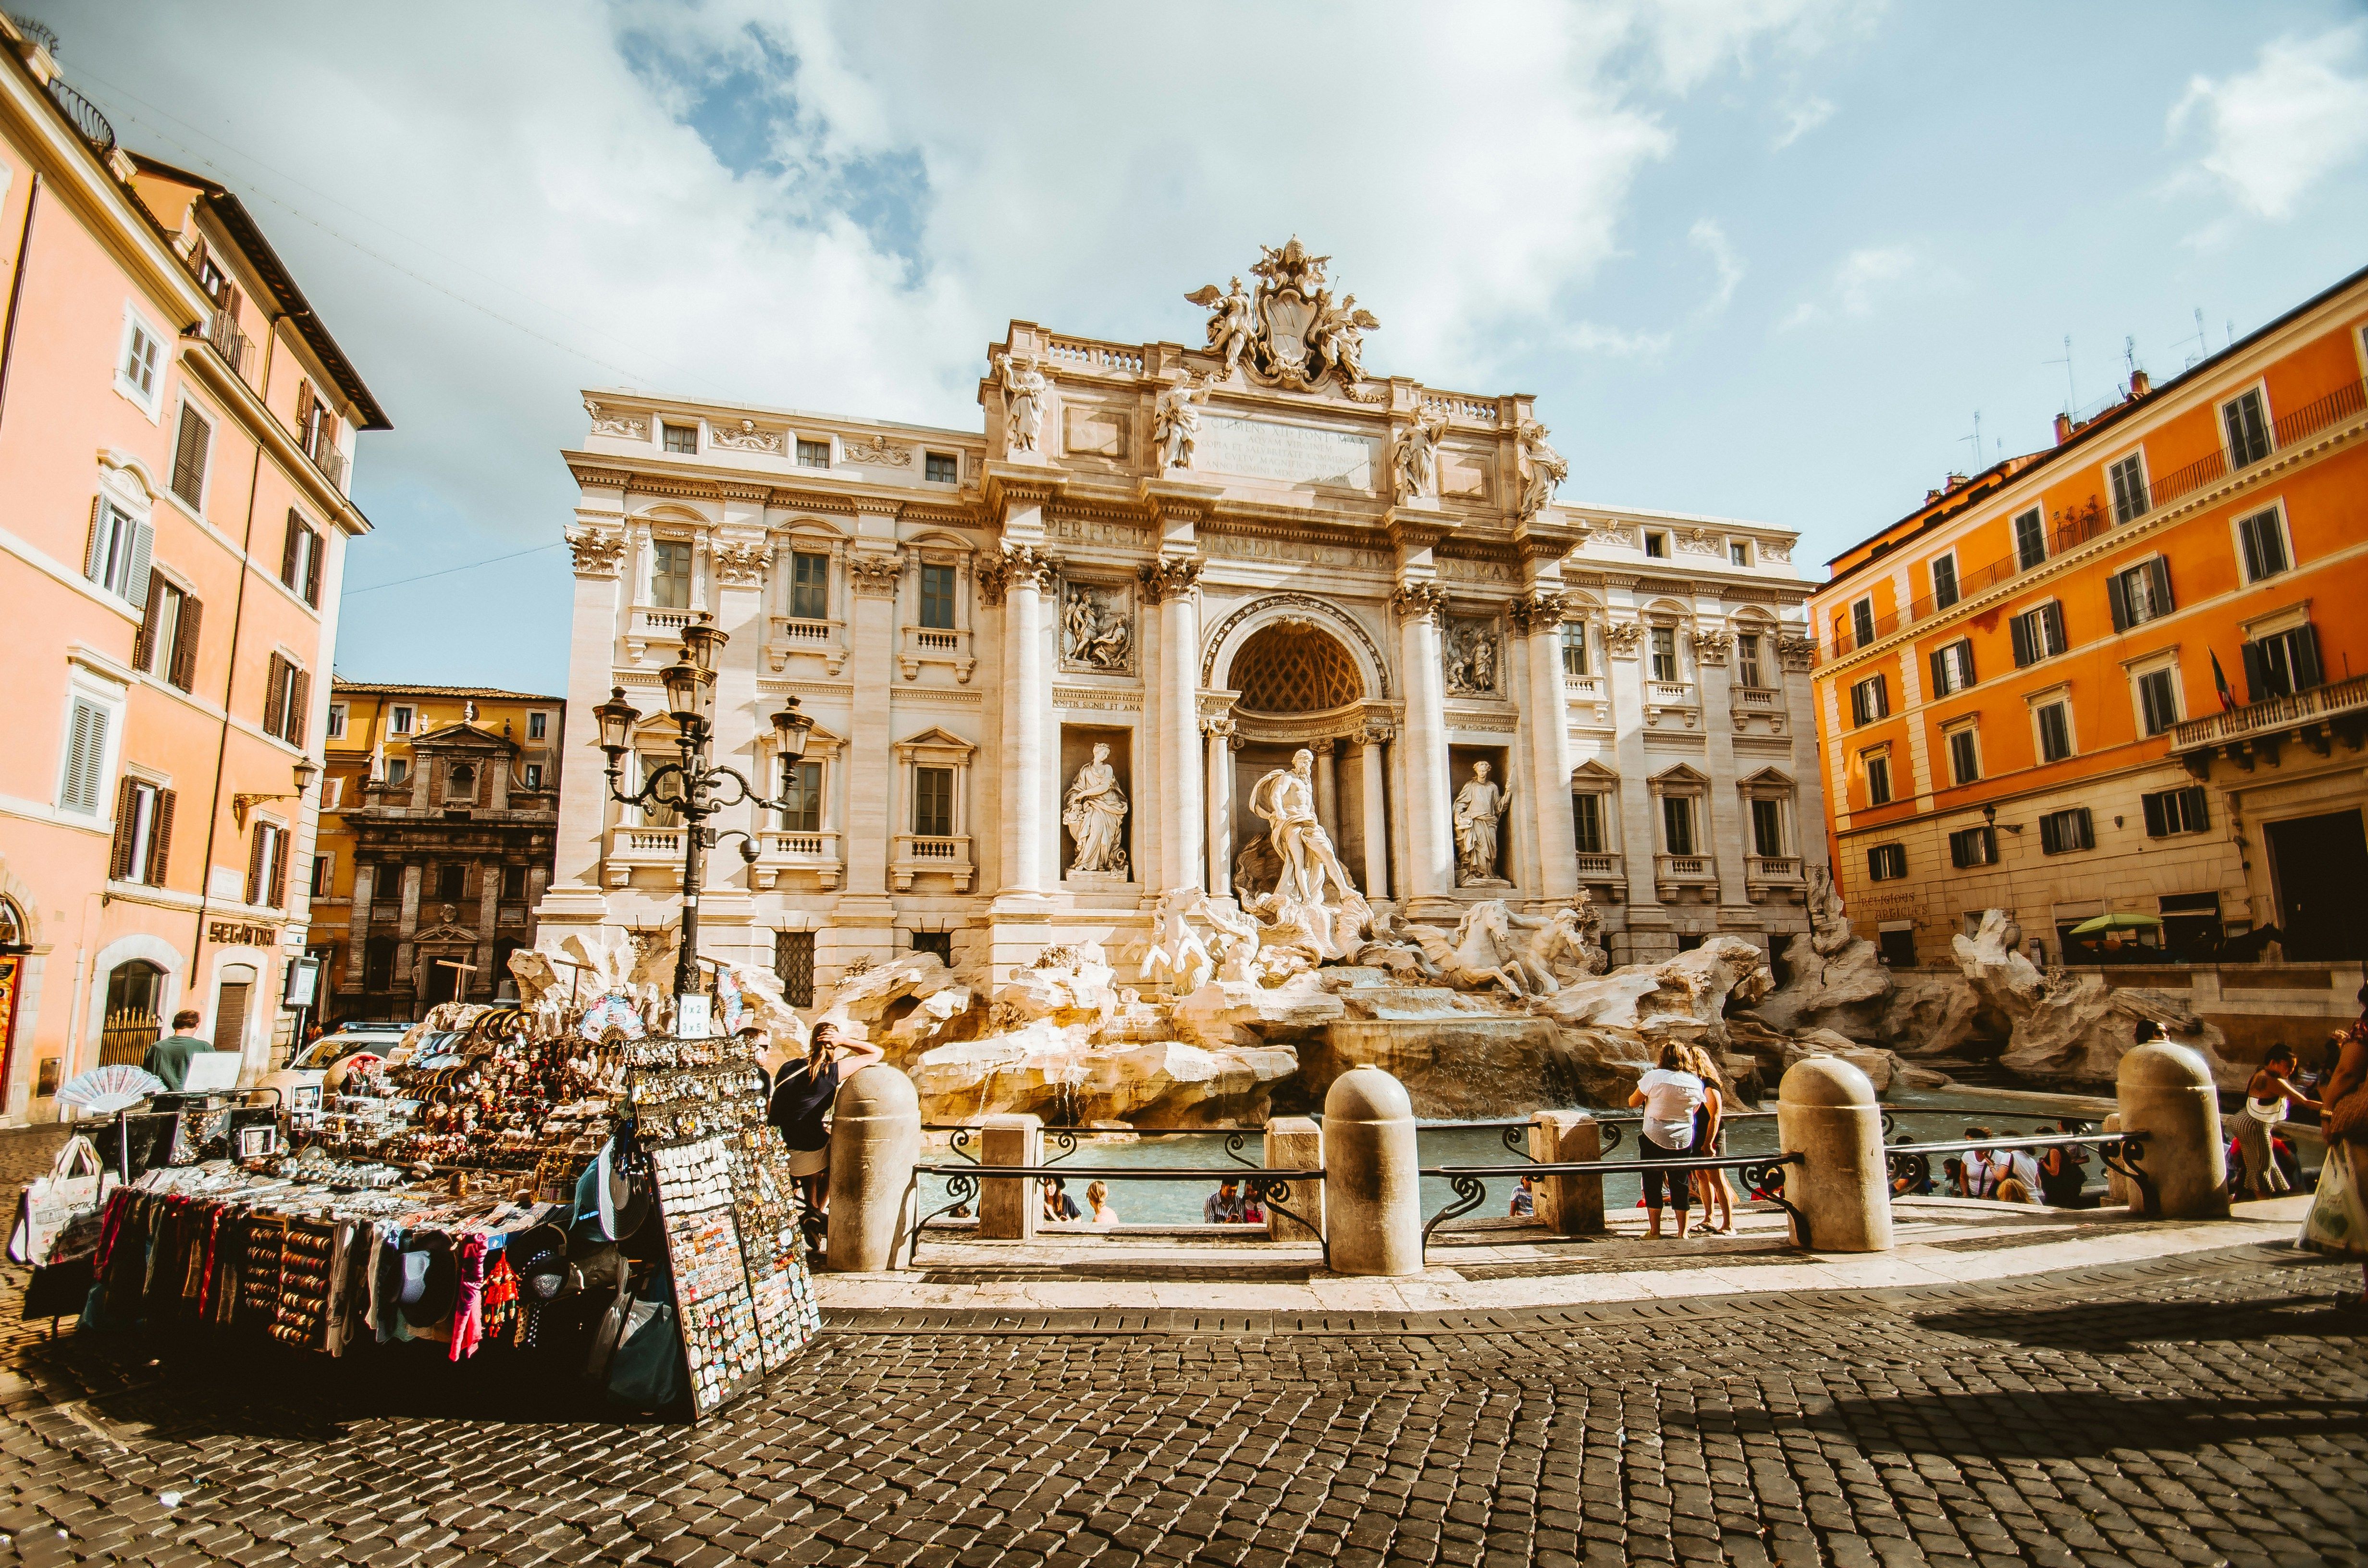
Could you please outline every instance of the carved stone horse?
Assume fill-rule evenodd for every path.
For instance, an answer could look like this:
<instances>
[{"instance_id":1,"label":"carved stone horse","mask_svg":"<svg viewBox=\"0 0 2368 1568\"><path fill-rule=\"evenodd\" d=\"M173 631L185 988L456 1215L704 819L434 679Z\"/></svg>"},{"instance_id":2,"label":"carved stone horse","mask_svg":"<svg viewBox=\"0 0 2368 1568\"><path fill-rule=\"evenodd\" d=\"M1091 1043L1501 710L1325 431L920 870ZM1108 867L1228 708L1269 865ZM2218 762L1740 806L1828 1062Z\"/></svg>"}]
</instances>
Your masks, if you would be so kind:
<instances>
[{"instance_id":1,"label":"carved stone horse","mask_svg":"<svg viewBox=\"0 0 2368 1568\"><path fill-rule=\"evenodd\" d=\"M1532 991L1550 995L1557 987L1552 975L1531 973L1508 906L1501 900L1487 900L1474 905L1462 916L1452 940L1418 925L1411 927L1426 954L1449 983L1460 989L1479 990L1492 983L1502 985L1515 1001L1525 1000Z\"/></svg>"}]
</instances>

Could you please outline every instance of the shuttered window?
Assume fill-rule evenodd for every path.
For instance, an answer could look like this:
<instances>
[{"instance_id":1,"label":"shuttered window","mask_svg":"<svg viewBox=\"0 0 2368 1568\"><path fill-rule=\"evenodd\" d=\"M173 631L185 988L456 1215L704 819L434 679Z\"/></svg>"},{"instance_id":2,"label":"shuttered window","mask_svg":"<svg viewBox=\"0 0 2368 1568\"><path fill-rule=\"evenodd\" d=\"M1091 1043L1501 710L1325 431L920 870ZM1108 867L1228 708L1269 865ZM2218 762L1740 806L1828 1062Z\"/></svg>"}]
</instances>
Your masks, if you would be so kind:
<instances>
[{"instance_id":1,"label":"shuttered window","mask_svg":"<svg viewBox=\"0 0 2368 1568\"><path fill-rule=\"evenodd\" d=\"M2323 685L2324 676L2316 625L2306 624L2249 642L2242 646L2249 702L2257 702L2269 698L2288 696Z\"/></svg>"},{"instance_id":2,"label":"shuttered window","mask_svg":"<svg viewBox=\"0 0 2368 1568\"><path fill-rule=\"evenodd\" d=\"M1888 754L1875 753L1865 756L1864 762L1868 801L1871 807L1888 804L1893 797Z\"/></svg>"},{"instance_id":3,"label":"shuttered window","mask_svg":"<svg viewBox=\"0 0 2368 1568\"><path fill-rule=\"evenodd\" d=\"M1886 676L1878 675L1857 683L1851 688L1853 722L1855 725L1863 725L1889 715Z\"/></svg>"},{"instance_id":4,"label":"shuttered window","mask_svg":"<svg viewBox=\"0 0 2368 1568\"><path fill-rule=\"evenodd\" d=\"M2066 709L2063 702L2045 704L2035 711L2042 761L2050 763L2064 760L2070 756L2072 749Z\"/></svg>"},{"instance_id":5,"label":"shuttered window","mask_svg":"<svg viewBox=\"0 0 2368 1568\"><path fill-rule=\"evenodd\" d=\"M1852 626L1856 645L1862 647L1875 640L1875 621L1871 598L1861 598L1851 605Z\"/></svg>"},{"instance_id":6,"label":"shuttered window","mask_svg":"<svg viewBox=\"0 0 2368 1568\"><path fill-rule=\"evenodd\" d=\"M2142 806L2147 836L2159 837L2206 831L2208 827L2208 807L2205 789L2198 786L2142 795Z\"/></svg>"},{"instance_id":7,"label":"shuttered window","mask_svg":"<svg viewBox=\"0 0 2368 1568\"><path fill-rule=\"evenodd\" d=\"M66 725L65 748L58 805L63 810L93 817L97 816L111 715L108 709L76 697L70 704Z\"/></svg>"},{"instance_id":8,"label":"shuttered window","mask_svg":"<svg viewBox=\"0 0 2368 1568\"><path fill-rule=\"evenodd\" d=\"M1973 652L1969 640L1960 640L1935 651L1930 656L1934 696L1947 696L1968 688L1975 683Z\"/></svg>"},{"instance_id":9,"label":"shuttered window","mask_svg":"<svg viewBox=\"0 0 2368 1568\"><path fill-rule=\"evenodd\" d=\"M1962 786L1978 780L1981 776L1977 734L1972 728L1953 732L1946 738L1954 784Z\"/></svg>"},{"instance_id":10,"label":"shuttered window","mask_svg":"<svg viewBox=\"0 0 2368 1568\"><path fill-rule=\"evenodd\" d=\"M2040 820L2041 843L2044 855L2055 855L2094 848L2092 819L2089 809L2082 807L2044 814Z\"/></svg>"},{"instance_id":11,"label":"shuttered window","mask_svg":"<svg viewBox=\"0 0 2368 1568\"><path fill-rule=\"evenodd\" d=\"M1908 873L1904 846L1893 843L1869 846L1868 859L1870 881L1902 880Z\"/></svg>"},{"instance_id":12,"label":"shuttered window","mask_svg":"<svg viewBox=\"0 0 2368 1568\"><path fill-rule=\"evenodd\" d=\"M2284 572L2290 563L2281 517L2275 507L2241 519L2237 525L2248 582L2256 582Z\"/></svg>"},{"instance_id":13,"label":"shuttered window","mask_svg":"<svg viewBox=\"0 0 2368 1568\"><path fill-rule=\"evenodd\" d=\"M108 876L113 880L133 881L154 886L165 886L175 806L175 791L147 781L128 777L120 781Z\"/></svg>"},{"instance_id":14,"label":"shuttered window","mask_svg":"<svg viewBox=\"0 0 2368 1568\"><path fill-rule=\"evenodd\" d=\"M181 408L171 483L172 492L194 511L201 510L211 435L211 424L193 406L185 403Z\"/></svg>"},{"instance_id":15,"label":"shuttered window","mask_svg":"<svg viewBox=\"0 0 2368 1568\"><path fill-rule=\"evenodd\" d=\"M2260 391L2256 388L2222 405L2222 411L2231 468L2241 468L2267 457L2271 449L2271 436Z\"/></svg>"},{"instance_id":16,"label":"shuttered window","mask_svg":"<svg viewBox=\"0 0 2368 1568\"><path fill-rule=\"evenodd\" d=\"M180 587L152 569L145 612L134 643L134 665L144 673L158 676L185 691L193 687L197 633L201 606Z\"/></svg>"},{"instance_id":17,"label":"shuttered window","mask_svg":"<svg viewBox=\"0 0 2368 1568\"><path fill-rule=\"evenodd\" d=\"M1930 565L1932 588L1932 601L1936 609L1952 607L1960 597L1955 558L1952 555L1935 558Z\"/></svg>"},{"instance_id":18,"label":"shuttered window","mask_svg":"<svg viewBox=\"0 0 2368 1568\"><path fill-rule=\"evenodd\" d=\"M1978 826L1952 833L1950 842L1952 866L1959 869L1997 864L1996 830L1987 826Z\"/></svg>"},{"instance_id":19,"label":"shuttered window","mask_svg":"<svg viewBox=\"0 0 2368 1568\"><path fill-rule=\"evenodd\" d=\"M2044 562L2046 556L2046 544L2044 525L2041 508L2033 507L2016 517L2012 524L2019 568L2026 571Z\"/></svg>"},{"instance_id":20,"label":"shuttered window","mask_svg":"<svg viewBox=\"0 0 2368 1568\"><path fill-rule=\"evenodd\" d=\"M281 571L282 584L300 594L313 608L319 607L322 569L322 537L303 521L300 514L291 508L288 515Z\"/></svg>"},{"instance_id":21,"label":"shuttered window","mask_svg":"<svg viewBox=\"0 0 2368 1568\"><path fill-rule=\"evenodd\" d=\"M246 885L246 901L249 904L273 908L284 908L289 835L284 826L259 821L251 835L249 864Z\"/></svg>"},{"instance_id":22,"label":"shuttered window","mask_svg":"<svg viewBox=\"0 0 2368 1568\"><path fill-rule=\"evenodd\" d=\"M2168 561L2158 556L2108 578L2108 597L2116 632L2169 615L2174 608Z\"/></svg>"},{"instance_id":23,"label":"shuttered window","mask_svg":"<svg viewBox=\"0 0 2368 1568\"><path fill-rule=\"evenodd\" d=\"M2110 465L2108 471L2116 523L2126 522L2143 515L2150 508L2141 455L2134 453Z\"/></svg>"},{"instance_id":24,"label":"shuttered window","mask_svg":"<svg viewBox=\"0 0 2368 1568\"><path fill-rule=\"evenodd\" d=\"M85 573L86 578L121 598L138 605L143 600L148 586L154 528L145 521L135 517L102 496L95 500L87 539Z\"/></svg>"},{"instance_id":25,"label":"shuttered window","mask_svg":"<svg viewBox=\"0 0 2368 1568\"><path fill-rule=\"evenodd\" d=\"M2060 603L2051 601L2015 617L2009 623L2013 653L2019 668L2064 653L2068 646Z\"/></svg>"},{"instance_id":26,"label":"shuttered window","mask_svg":"<svg viewBox=\"0 0 2368 1568\"><path fill-rule=\"evenodd\" d=\"M2158 734L2171 728L2179 720L2175 672L2168 668L2150 672L2136 677L2142 721L2146 735ZM2248 668L2250 664L2248 644Z\"/></svg>"},{"instance_id":27,"label":"shuttered window","mask_svg":"<svg viewBox=\"0 0 2368 1568\"><path fill-rule=\"evenodd\" d=\"M309 674L275 652L269 658L263 722L265 733L302 747L306 742L309 729Z\"/></svg>"}]
</instances>

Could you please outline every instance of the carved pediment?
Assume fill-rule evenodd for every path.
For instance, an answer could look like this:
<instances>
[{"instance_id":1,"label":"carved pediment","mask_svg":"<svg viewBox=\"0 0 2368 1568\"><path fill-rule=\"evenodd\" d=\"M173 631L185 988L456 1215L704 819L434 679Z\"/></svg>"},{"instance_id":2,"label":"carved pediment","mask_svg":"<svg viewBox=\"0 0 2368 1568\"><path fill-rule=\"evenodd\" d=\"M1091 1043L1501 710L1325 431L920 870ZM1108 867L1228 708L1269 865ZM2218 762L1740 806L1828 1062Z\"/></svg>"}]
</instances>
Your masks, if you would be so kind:
<instances>
[{"instance_id":1,"label":"carved pediment","mask_svg":"<svg viewBox=\"0 0 2368 1568\"><path fill-rule=\"evenodd\" d=\"M411 939L416 946L427 946L438 944L453 944L473 946L478 939L477 933L472 929L454 924L441 924L416 933Z\"/></svg>"}]
</instances>

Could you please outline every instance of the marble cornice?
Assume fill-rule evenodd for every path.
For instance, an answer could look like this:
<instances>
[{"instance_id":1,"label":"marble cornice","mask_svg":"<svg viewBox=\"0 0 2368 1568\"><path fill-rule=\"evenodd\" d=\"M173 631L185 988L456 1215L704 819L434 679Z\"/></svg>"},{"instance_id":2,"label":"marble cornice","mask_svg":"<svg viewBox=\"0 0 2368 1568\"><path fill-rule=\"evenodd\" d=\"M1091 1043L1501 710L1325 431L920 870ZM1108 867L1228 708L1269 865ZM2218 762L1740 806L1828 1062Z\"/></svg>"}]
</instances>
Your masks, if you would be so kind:
<instances>
[{"instance_id":1,"label":"marble cornice","mask_svg":"<svg viewBox=\"0 0 2368 1568\"><path fill-rule=\"evenodd\" d=\"M1228 508L1204 515L1198 520L1196 531L1203 537L1213 535L1371 550L1386 548L1387 541L1376 537L1372 528L1326 527L1303 522L1296 525L1273 523L1244 516Z\"/></svg>"}]
</instances>

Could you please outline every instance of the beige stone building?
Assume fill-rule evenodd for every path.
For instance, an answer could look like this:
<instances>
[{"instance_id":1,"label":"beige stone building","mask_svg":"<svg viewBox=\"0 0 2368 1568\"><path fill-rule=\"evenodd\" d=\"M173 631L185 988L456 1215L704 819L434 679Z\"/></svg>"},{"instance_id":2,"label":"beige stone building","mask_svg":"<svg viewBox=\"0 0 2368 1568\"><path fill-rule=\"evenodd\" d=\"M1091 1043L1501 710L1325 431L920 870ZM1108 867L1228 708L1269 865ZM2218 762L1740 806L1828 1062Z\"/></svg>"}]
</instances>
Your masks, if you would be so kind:
<instances>
[{"instance_id":1,"label":"beige stone building","mask_svg":"<svg viewBox=\"0 0 2368 1568\"><path fill-rule=\"evenodd\" d=\"M582 491L569 534L577 573L557 865L540 915L551 937L586 922L648 927L677 918L684 828L611 802L591 710L618 687L641 710L643 767L674 756L657 676L699 617L723 630L715 760L777 784L768 715L791 696L816 723L781 812L744 808L712 824L752 835L757 859L714 855L700 913L704 953L778 965L797 998L854 960L924 947L996 980L1056 941L1100 940L1130 976L1163 891L1258 886L1267 870L1260 782L1308 749L1315 808L1360 890L1412 918L1448 925L1485 898L1535 910L1592 894L1617 958L1665 956L1718 932L1773 944L1801 927L1804 858L1823 860L1823 814L1793 535L1757 524L1561 501L1565 468L1526 396L1449 392L1366 368L1363 335L1378 326L1293 240L1255 267L1256 289L1202 290L1206 347L1087 341L1018 321L990 351L972 431L607 392L587 394L588 434L565 458Z\"/></svg>"}]
</instances>

